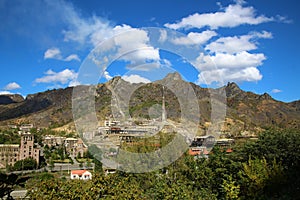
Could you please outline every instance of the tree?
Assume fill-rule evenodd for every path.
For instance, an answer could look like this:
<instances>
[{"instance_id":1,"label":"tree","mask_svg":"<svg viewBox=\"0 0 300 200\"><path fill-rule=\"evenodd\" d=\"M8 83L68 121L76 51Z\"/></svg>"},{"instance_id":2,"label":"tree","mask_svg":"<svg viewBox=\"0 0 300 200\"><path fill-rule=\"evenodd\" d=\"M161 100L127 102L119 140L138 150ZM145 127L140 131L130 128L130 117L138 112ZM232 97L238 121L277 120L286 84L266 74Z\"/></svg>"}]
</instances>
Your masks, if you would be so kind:
<instances>
[{"instance_id":1,"label":"tree","mask_svg":"<svg viewBox=\"0 0 300 200\"><path fill-rule=\"evenodd\" d=\"M17 171L24 170L32 170L37 168L37 163L35 159L31 158L25 158L25 159L17 161L14 165L13 169Z\"/></svg>"},{"instance_id":2,"label":"tree","mask_svg":"<svg viewBox=\"0 0 300 200\"><path fill-rule=\"evenodd\" d=\"M265 165L264 162L268 163L268 167L272 169L273 167L272 173L276 173L271 176L272 180L267 182L269 183L263 193L267 193L271 197L275 195L283 196L290 195L286 198L294 199L297 198L297 193L299 192L298 185L300 185L300 147L300 130L286 130L270 129L261 133L257 141L253 142L248 142L242 147L236 151L235 156L236 161L241 162L248 162L248 164L257 165ZM249 156L254 159L249 162ZM266 169L262 169L261 173L267 173L263 171ZM270 188L274 188L272 193ZM246 180L242 180L243 183ZM261 161L257 161L257 159Z\"/></svg>"},{"instance_id":3,"label":"tree","mask_svg":"<svg viewBox=\"0 0 300 200\"><path fill-rule=\"evenodd\" d=\"M77 159L80 159L81 157L81 153L79 151L77 154Z\"/></svg>"},{"instance_id":4,"label":"tree","mask_svg":"<svg viewBox=\"0 0 300 200\"><path fill-rule=\"evenodd\" d=\"M15 187L19 185L24 187L24 183L28 180L28 177L22 177L15 174L6 174L0 173L0 198L3 199L3 197L7 195L7 199L13 199L10 195L11 192L13 191Z\"/></svg>"},{"instance_id":5,"label":"tree","mask_svg":"<svg viewBox=\"0 0 300 200\"><path fill-rule=\"evenodd\" d=\"M51 171L53 170L55 165L54 166L54 162L53 159L50 159L50 161L49 165L50 163L49 167Z\"/></svg>"},{"instance_id":6,"label":"tree","mask_svg":"<svg viewBox=\"0 0 300 200\"><path fill-rule=\"evenodd\" d=\"M234 181L231 175L229 175L227 180L225 179L223 179L223 184L221 186L224 191L225 195L225 199L228 200L235 200L239 199L240 187L236 182L237 181Z\"/></svg>"}]
</instances>

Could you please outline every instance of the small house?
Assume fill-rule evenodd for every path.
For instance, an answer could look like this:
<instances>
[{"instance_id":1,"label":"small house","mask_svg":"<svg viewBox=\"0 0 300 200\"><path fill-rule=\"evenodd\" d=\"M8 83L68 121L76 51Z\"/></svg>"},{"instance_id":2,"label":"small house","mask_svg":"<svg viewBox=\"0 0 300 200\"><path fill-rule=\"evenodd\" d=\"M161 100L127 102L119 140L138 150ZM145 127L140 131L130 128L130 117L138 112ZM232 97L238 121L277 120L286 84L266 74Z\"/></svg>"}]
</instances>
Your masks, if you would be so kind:
<instances>
[{"instance_id":1,"label":"small house","mask_svg":"<svg viewBox=\"0 0 300 200\"><path fill-rule=\"evenodd\" d=\"M87 180L91 180L92 178L92 174L87 170L72 170L71 173L70 178L72 179Z\"/></svg>"}]
</instances>

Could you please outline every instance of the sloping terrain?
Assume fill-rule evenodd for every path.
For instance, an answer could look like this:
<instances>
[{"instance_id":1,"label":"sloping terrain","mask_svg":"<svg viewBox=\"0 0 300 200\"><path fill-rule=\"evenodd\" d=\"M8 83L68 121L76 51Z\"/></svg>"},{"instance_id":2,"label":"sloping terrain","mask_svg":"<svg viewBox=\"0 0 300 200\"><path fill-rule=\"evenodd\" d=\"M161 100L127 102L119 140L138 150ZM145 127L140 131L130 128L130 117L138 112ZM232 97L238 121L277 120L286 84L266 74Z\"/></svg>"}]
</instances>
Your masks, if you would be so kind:
<instances>
[{"instance_id":1,"label":"sloping terrain","mask_svg":"<svg viewBox=\"0 0 300 200\"><path fill-rule=\"evenodd\" d=\"M112 90L121 91L118 93L123 95L123 100L119 98L120 110L126 109L132 118L151 118L153 113L157 116L161 110L162 98L162 85L172 81L173 85L178 91L182 90L188 83L197 97L200 113L200 126L205 130L205 125L211 121L211 98L210 94L214 92L218 93L222 89L226 92L226 117L223 122L223 131L235 134L240 134L245 131L252 131L256 132L266 127L274 126L284 128L300 128L300 101L286 103L275 100L268 94L259 95L241 90L236 83L229 83L222 88L216 89L212 89L202 88L197 85L183 81L178 73L174 73L168 75L162 80L147 84L131 84L117 77L104 84L96 85L95 105L99 121L111 116L112 111L112 107L116 106L111 98ZM72 97L73 87L68 87L70 88L50 90L27 96L25 100L21 95L0 95L0 125L31 123L38 127L49 127L54 128L68 125L69 129L74 129L72 109ZM182 113L178 97L172 90L165 87L164 93L168 118L174 120L179 120ZM134 91L130 94L126 92L129 88ZM222 99L216 99L217 102L224 103ZM76 86L82 87L84 92L86 86Z\"/></svg>"}]
</instances>

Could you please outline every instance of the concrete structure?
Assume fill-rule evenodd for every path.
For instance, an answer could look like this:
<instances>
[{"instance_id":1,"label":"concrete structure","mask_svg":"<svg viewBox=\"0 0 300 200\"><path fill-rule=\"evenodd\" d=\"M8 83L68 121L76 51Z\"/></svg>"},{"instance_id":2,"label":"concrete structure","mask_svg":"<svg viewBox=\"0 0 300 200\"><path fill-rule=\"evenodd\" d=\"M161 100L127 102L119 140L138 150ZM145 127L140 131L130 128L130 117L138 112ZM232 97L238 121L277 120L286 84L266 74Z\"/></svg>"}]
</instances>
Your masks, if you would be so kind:
<instances>
[{"instance_id":1,"label":"concrete structure","mask_svg":"<svg viewBox=\"0 0 300 200\"><path fill-rule=\"evenodd\" d=\"M25 132L30 132L30 130L34 127L33 124L23 124L19 127L20 131Z\"/></svg>"},{"instance_id":2,"label":"concrete structure","mask_svg":"<svg viewBox=\"0 0 300 200\"><path fill-rule=\"evenodd\" d=\"M118 126L120 123L120 121L116 121L106 120L104 122L104 126L107 127Z\"/></svg>"},{"instance_id":3,"label":"concrete structure","mask_svg":"<svg viewBox=\"0 0 300 200\"><path fill-rule=\"evenodd\" d=\"M215 143L215 137L211 135L204 135L206 136L201 136L195 137L193 141L192 142L191 146L193 147L197 147L204 146L207 148L212 148Z\"/></svg>"},{"instance_id":4,"label":"concrete structure","mask_svg":"<svg viewBox=\"0 0 300 200\"><path fill-rule=\"evenodd\" d=\"M57 136L51 135L47 135L45 136L43 141L44 145L48 145L49 147L63 145L66 139L66 137Z\"/></svg>"},{"instance_id":5,"label":"concrete structure","mask_svg":"<svg viewBox=\"0 0 300 200\"><path fill-rule=\"evenodd\" d=\"M18 144L0 144L0 168L4 168L8 165L14 165L17 161L22 160L28 158L32 158L39 164L40 149L35 146L34 141L34 136L30 133L22 133L21 136L21 141L20 145Z\"/></svg>"},{"instance_id":6,"label":"concrete structure","mask_svg":"<svg viewBox=\"0 0 300 200\"><path fill-rule=\"evenodd\" d=\"M81 138L69 138L51 135L48 135L44 137L43 142L44 144L50 146L48 147L55 146L59 146L64 145L66 149L66 152L75 157L80 153L81 157L83 157L85 152L88 150L87 146L84 144Z\"/></svg>"},{"instance_id":7,"label":"concrete structure","mask_svg":"<svg viewBox=\"0 0 300 200\"><path fill-rule=\"evenodd\" d=\"M0 168L4 168L8 165L14 165L19 159L19 145L17 144L0 144Z\"/></svg>"},{"instance_id":8,"label":"concrete structure","mask_svg":"<svg viewBox=\"0 0 300 200\"><path fill-rule=\"evenodd\" d=\"M88 148L87 147L83 142L81 138L80 137L74 145L73 148L73 155L76 156L77 156L79 153L81 157L83 157L85 152L87 152Z\"/></svg>"},{"instance_id":9,"label":"concrete structure","mask_svg":"<svg viewBox=\"0 0 300 200\"><path fill-rule=\"evenodd\" d=\"M206 147L193 147L191 148L190 148L188 153L190 153L188 154L197 158L208 158L209 152L210 151L207 151Z\"/></svg>"},{"instance_id":10,"label":"concrete structure","mask_svg":"<svg viewBox=\"0 0 300 200\"><path fill-rule=\"evenodd\" d=\"M166 122L166 117L167 119L166 115L165 102L164 90L164 86L163 85L162 94L162 122Z\"/></svg>"},{"instance_id":11,"label":"concrete structure","mask_svg":"<svg viewBox=\"0 0 300 200\"><path fill-rule=\"evenodd\" d=\"M23 159L31 157L32 158L36 160L36 161L38 165L39 161L40 149L36 148L35 149L34 139L34 135L30 133L23 133L21 136L21 142L20 147L19 160L23 160Z\"/></svg>"},{"instance_id":12,"label":"concrete structure","mask_svg":"<svg viewBox=\"0 0 300 200\"><path fill-rule=\"evenodd\" d=\"M223 138L221 139L216 140L216 145L221 146L219 147L224 147L228 148L232 146L235 142L235 141L236 140L232 139Z\"/></svg>"},{"instance_id":13,"label":"concrete structure","mask_svg":"<svg viewBox=\"0 0 300 200\"><path fill-rule=\"evenodd\" d=\"M89 171L85 170L72 170L71 173L70 177L73 181L73 179L86 180L90 180L92 179L92 175Z\"/></svg>"}]
</instances>

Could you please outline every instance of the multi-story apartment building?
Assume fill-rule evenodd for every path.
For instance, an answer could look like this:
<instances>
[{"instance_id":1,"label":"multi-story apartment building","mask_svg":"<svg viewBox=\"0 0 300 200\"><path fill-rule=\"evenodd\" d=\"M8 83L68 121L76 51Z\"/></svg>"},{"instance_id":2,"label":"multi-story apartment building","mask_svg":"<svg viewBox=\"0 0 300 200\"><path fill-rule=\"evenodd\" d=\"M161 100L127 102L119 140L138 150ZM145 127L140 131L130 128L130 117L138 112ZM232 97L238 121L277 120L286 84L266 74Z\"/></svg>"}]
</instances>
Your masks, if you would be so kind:
<instances>
[{"instance_id":1,"label":"multi-story apartment building","mask_svg":"<svg viewBox=\"0 0 300 200\"><path fill-rule=\"evenodd\" d=\"M20 152L19 156L20 154L19 160L23 160L23 159L31 157L31 158L35 159L38 164L39 162L40 149L36 148L34 142L34 135L30 133L23 133L21 136Z\"/></svg>"},{"instance_id":2,"label":"multi-story apartment building","mask_svg":"<svg viewBox=\"0 0 300 200\"><path fill-rule=\"evenodd\" d=\"M21 144L0 144L0 168L4 168L8 165L14 165L18 160L22 160L30 157L36 160L37 164L39 164L40 149L35 146L34 141L34 137L35 136L30 133L25 133L21 134Z\"/></svg>"},{"instance_id":3,"label":"multi-story apartment building","mask_svg":"<svg viewBox=\"0 0 300 200\"><path fill-rule=\"evenodd\" d=\"M14 165L19 159L19 145L17 144L0 144L0 168L4 168L8 165Z\"/></svg>"}]
</instances>

